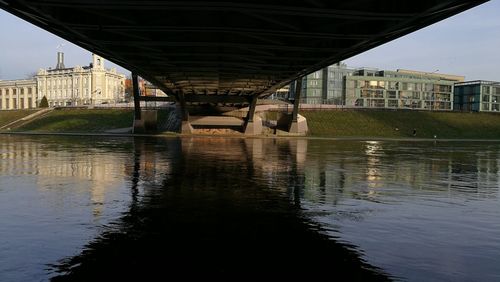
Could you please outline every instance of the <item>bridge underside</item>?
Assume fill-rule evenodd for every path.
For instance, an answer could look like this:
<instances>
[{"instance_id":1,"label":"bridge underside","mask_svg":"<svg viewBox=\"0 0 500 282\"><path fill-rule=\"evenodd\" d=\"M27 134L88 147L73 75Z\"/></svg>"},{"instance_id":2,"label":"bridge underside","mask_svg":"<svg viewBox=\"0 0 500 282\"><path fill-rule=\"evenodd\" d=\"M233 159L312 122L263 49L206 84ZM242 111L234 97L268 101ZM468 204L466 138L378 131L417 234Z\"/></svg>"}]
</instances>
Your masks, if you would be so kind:
<instances>
[{"instance_id":1,"label":"bridge underside","mask_svg":"<svg viewBox=\"0 0 500 282\"><path fill-rule=\"evenodd\" d=\"M358 0L342 1L320 0L279 0L203 1L75 0L0 0L0 8L5 10L110 60L149 80L180 103L211 103L218 102L250 106L254 98L268 95L298 78L461 12L487 1L453 0L388 1Z\"/></svg>"}]
</instances>

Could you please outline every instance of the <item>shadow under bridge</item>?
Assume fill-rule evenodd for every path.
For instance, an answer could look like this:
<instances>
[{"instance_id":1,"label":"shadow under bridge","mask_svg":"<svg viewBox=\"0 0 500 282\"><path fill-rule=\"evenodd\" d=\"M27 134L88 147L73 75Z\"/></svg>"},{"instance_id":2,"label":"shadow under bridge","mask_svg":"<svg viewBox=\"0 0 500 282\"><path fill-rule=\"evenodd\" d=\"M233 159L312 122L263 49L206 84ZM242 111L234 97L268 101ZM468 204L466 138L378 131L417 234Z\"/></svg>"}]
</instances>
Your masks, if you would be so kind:
<instances>
[{"instance_id":1,"label":"shadow under bridge","mask_svg":"<svg viewBox=\"0 0 500 282\"><path fill-rule=\"evenodd\" d=\"M300 126L297 113L301 87L301 77L471 8L486 1L457 0L437 1L432 0L412 1L370 1L366 0L344 1L311 0L307 1L272 0L220 1L182 1L54 0L46 1L26 0L22 1L4 0L0 2L1 8L63 38L104 57L132 71L136 83L138 75L146 79L165 92L168 97L147 98L139 96L137 86L134 93L136 102L135 123L137 129L144 125L138 101L151 99L177 102L180 107L183 132L192 132L189 120L190 109L203 105L211 105L215 107L226 105L237 108L249 108L242 120L247 134L259 134L259 118L254 115L257 98L266 96L295 81L297 91L293 92L294 109L289 119L291 132L300 133L307 129Z\"/></svg>"}]
</instances>

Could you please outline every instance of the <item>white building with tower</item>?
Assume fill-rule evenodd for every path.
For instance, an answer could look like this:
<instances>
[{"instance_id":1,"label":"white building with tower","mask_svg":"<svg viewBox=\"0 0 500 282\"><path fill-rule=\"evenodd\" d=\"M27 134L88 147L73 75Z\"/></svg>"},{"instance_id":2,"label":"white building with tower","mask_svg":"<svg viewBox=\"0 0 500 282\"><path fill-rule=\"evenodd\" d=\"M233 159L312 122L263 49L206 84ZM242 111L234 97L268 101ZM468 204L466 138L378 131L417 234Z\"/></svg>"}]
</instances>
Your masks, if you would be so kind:
<instances>
[{"instance_id":1,"label":"white building with tower","mask_svg":"<svg viewBox=\"0 0 500 282\"><path fill-rule=\"evenodd\" d=\"M94 105L120 102L124 97L125 75L117 73L116 69L106 69L104 65L104 59L98 55L92 54L92 62L87 66L78 66L66 68L64 64L64 53L58 52L56 68L52 69L40 69L35 77L37 84L37 91L39 100L46 96L50 107Z\"/></svg>"},{"instance_id":2,"label":"white building with tower","mask_svg":"<svg viewBox=\"0 0 500 282\"><path fill-rule=\"evenodd\" d=\"M37 108L44 95L48 100L49 106L53 107L72 106L80 106L117 103L124 100L125 79L125 75L117 73L116 69L106 69L104 65L104 59L98 55L92 54L92 62L87 66L77 66L70 68L66 68L64 64L64 54L58 51L56 68L40 69L37 74L32 79L10 80L0 80L0 110L12 110Z\"/></svg>"}]
</instances>

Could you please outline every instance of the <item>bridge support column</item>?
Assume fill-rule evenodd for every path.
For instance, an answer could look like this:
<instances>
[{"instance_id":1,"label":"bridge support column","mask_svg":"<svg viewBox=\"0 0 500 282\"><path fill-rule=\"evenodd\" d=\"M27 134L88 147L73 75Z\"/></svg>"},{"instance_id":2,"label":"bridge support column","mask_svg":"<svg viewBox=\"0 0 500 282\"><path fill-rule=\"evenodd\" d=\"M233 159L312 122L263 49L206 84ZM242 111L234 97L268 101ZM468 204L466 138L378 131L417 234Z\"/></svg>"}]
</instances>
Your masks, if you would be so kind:
<instances>
[{"instance_id":1,"label":"bridge support column","mask_svg":"<svg viewBox=\"0 0 500 282\"><path fill-rule=\"evenodd\" d=\"M181 117L181 134L192 134L194 130L189 121L189 113L187 109L184 93L180 92L178 96L180 105Z\"/></svg>"},{"instance_id":2,"label":"bridge support column","mask_svg":"<svg viewBox=\"0 0 500 282\"><path fill-rule=\"evenodd\" d=\"M262 122L261 118L257 116L256 118L255 113L255 112L257 100L257 96L253 96L251 101L250 103L248 112L245 124L245 135L258 135L262 133Z\"/></svg>"},{"instance_id":3,"label":"bridge support column","mask_svg":"<svg viewBox=\"0 0 500 282\"><path fill-rule=\"evenodd\" d=\"M133 133L144 133L145 131L145 127L144 120L142 119L140 103L139 83L138 76L136 73L132 73L133 94L134 100L134 116L133 129Z\"/></svg>"},{"instance_id":4,"label":"bridge support column","mask_svg":"<svg viewBox=\"0 0 500 282\"><path fill-rule=\"evenodd\" d=\"M308 129L307 123L306 119L298 114L299 109L300 99L302 88L302 77L301 77L296 80L295 94L294 101L294 105L292 113L291 120L289 128L289 133L304 135L307 133Z\"/></svg>"}]
</instances>

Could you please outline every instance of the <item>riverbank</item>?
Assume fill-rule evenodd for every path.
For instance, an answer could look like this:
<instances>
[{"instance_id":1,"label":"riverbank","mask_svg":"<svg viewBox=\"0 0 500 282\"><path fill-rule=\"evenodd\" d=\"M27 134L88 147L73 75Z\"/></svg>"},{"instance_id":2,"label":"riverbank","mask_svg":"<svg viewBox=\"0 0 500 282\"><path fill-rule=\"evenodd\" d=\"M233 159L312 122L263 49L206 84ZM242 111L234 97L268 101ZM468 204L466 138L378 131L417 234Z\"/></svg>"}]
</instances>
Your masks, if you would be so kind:
<instances>
[{"instance_id":1,"label":"riverbank","mask_svg":"<svg viewBox=\"0 0 500 282\"><path fill-rule=\"evenodd\" d=\"M344 137L409 138L423 138L434 139L434 135L440 139L500 139L500 114L492 113L435 112L421 111L381 111L375 110L351 111L340 111L304 111L300 114L307 118L309 129L309 136L320 137ZM415 129L416 135L412 135Z\"/></svg>"},{"instance_id":2,"label":"riverbank","mask_svg":"<svg viewBox=\"0 0 500 282\"><path fill-rule=\"evenodd\" d=\"M12 128L11 131L16 132L31 132L35 133L39 132L50 133L102 133L110 130L131 127L133 119L133 111L128 109L57 109L44 116L16 128Z\"/></svg>"},{"instance_id":3,"label":"riverbank","mask_svg":"<svg viewBox=\"0 0 500 282\"><path fill-rule=\"evenodd\" d=\"M1 111L0 114L0 128L7 126L11 123L17 120L21 119L34 113L38 111L39 110L9 110L7 111Z\"/></svg>"},{"instance_id":4,"label":"riverbank","mask_svg":"<svg viewBox=\"0 0 500 282\"><path fill-rule=\"evenodd\" d=\"M412 111L354 111L325 110L321 111L302 111L301 114L307 118L309 129L308 138L351 140L413 140L417 139L432 140L436 137L440 140L451 139L470 140L500 140L500 114L487 113L434 112ZM18 133L53 134L101 135L130 136L130 134L117 134L126 132L120 132L112 133L116 130L130 128L133 120L133 111L129 109L60 109L51 112L37 119L13 129L8 132ZM16 119L12 117L27 115L24 111L10 111L0 113L0 121L5 123ZM160 111L158 115L159 121L165 120L166 111ZM160 130L157 134L166 134ZM415 129L416 136L412 136Z\"/></svg>"}]
</instances>

